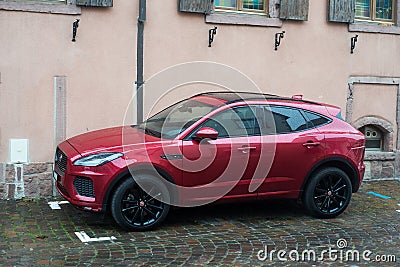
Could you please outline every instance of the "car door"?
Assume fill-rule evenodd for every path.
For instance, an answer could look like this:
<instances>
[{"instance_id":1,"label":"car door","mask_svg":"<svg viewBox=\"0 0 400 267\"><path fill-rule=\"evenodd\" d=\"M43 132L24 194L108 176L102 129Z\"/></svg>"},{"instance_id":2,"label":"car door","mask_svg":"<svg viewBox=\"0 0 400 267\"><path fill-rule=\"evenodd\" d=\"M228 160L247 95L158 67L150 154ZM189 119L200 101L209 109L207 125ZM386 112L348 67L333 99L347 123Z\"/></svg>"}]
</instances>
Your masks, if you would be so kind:
<instances>
[{"instance_id":1,"label":"car door","mask_svg":"<svg viewBox=\"0 0 400 267\"><path fill-rule=\"evenodd\" d=\"M195 129L191 135L184 139L182 144L183 160L183 185L189 187L196 187L198 190L190 196L195 201L212 201L222 197L229 198L241 197L256 198L256 192L248 193L248 185L252 177L254 169L258 163L260 148L260 137L257 124L254 117L254 108L246 105L238 107L225 109L206 121ZM219 134L218 138L214 140L196 140L195 135L195 131L205 127L209 127L215 129Z\"/></svg>"},{"instance_id":2,"label":"car door","mask_svg":"<svg viewBox=\"0 0 400 267\"><path fill-rule=\"evenodd\" d=\"M317 128L312 124L303 110L296 108L280 106L265 107L265 112L271 112L275 127L275 153L272 165L268 175L258 190L259 198L267 197L272 194L281 196L282 197L297 198L301 186L304 178L314 165L325 157L325 149L324 134L319 132ZM262 137L262 140L269 140Z\"/></svg>"}]
</instances>

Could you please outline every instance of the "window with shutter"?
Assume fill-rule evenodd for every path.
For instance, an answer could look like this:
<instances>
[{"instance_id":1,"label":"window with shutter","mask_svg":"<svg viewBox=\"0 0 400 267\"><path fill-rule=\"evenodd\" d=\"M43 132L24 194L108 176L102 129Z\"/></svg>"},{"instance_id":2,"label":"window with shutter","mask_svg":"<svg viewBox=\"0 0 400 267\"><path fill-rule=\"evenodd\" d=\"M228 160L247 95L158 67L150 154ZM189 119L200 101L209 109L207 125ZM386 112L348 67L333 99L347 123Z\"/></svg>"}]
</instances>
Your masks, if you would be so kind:
<instances>
[{"instance_id":1,"label":"window with shutter","mask_svg":"<svg viewBox=\"0 0 400 267\"><path fill-rule=\"evenodd\" d=\"M268 1L266 0L214 0L214 4L217 9L231 11L247 12L266 13L268 10Z\"/></svg>"},{"instance_id":2,"label":"window with shutter","mask_svg":"<svg viewBox=\"0 0 400 267\"><path fill-rule=\"evenodd\" d=\"M353 22L354 18L355 0L330 0L329 3L329 12L328 21L335 22L342 22L346 23Z\"/></svg>"},{"instance_id":3,"label":"window with shutter","mask_svg":"<svg viewBox=\"0 0 400 267\"><path fill-rule=\"evenodd\" d=\"M297 20L306 21L308 20L309 0L281 0L280 9L280 18L286 20Z\"/></svg>"},{"instance_id":4,"label":"window with shutter","mask_svg":"<svg viewBox=\"0 0 400 267\"><path fill-rule=\"evenodd\" d=\"M81 8L76 5L76 0L0 0L0 10L20 11L33 12L45 13L60 14L77 15L81 14Z\"/></svg>"},{"instance_id":5,"label":"window with shutter","mask_svg":"<svg viewBox=\"0 0 400 267\"><path fill-rule=\"evenodd\" d=\"M362 20L378 21L387 22L393 22L395 17L394 12L394 5L396 1L392 0L355 0L355 18Z\"/></svg>"},{"instance_id":6,"label":"window with shutter","mask_svg":"<svg viewBox=\"0 0 400 267\"><path fill-rule=\"evenodd\" d=\"M76 0L76 4L79 6L84 6L101 7L112 7L113 5L113 0Z\"/></svg>"},{"instance_id":7,"label":"window with shutter","mask_svg":"<svg viewBox=\"0 0 400 267\"><path fill-rule=\"evenodd\" d=\"M179 11L184 12L198 13L209 14L213 11L213 6L214 0L179 0Z\"/></svg>"},{"instance_id":8,"label":"window with shutter","mask_svg":"<svg viewBox=\"0 0 400 267\"><path fill-rule=\"evenodd\" d=\"M216 11L206 15L206 23L219 24L242 25L272 27L282 27L282 22L279 18L279 5L281 0L214 0L213 4Z\"/></svg>"}]
</instances>

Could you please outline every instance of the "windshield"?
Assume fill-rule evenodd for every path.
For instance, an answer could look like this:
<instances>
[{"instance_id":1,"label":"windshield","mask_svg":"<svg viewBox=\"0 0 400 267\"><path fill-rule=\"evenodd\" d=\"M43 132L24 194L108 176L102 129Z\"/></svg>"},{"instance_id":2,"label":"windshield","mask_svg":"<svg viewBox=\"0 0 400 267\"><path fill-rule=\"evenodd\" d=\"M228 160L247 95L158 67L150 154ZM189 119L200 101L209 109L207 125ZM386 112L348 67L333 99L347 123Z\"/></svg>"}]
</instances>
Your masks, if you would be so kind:
<instances>
[{"instance_id":1,"label":"windshield","mask_svg":"<svg viewBox=\"0 0 400 267\"><path fill-rule=\"evenodd\" d=\"M169 139L173 139L189 127L194 123L213 110L216 106L191 99L179 102L169 107L140 124L134 127L143 130L147 134L155 136L161 138Z\"/></svg>"}]
</instances>

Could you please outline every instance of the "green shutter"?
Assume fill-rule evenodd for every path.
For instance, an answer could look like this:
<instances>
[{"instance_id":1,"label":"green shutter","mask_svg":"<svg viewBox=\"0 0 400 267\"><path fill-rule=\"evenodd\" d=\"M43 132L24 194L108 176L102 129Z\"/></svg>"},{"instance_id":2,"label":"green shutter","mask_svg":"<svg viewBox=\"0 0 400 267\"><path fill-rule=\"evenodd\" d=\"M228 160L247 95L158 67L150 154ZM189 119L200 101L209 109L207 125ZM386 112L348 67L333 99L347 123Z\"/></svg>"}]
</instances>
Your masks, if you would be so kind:
<instances>
[{"instance_id":1,"label":"green shutter","mask_svg":"<svg viewBox=\"0 0 400 267\"><path fill-rule=\"evenodd\" d=\"M297 20L306 21L308 20L309 0L281 0L280 9L280 18L286 20Z\"/></svg>"},{"instance_id":2,"label":"green shutter","mask_svg":"<svg viewBox=\"0 0 400 267\"><path fill-rule=\"evenodd\" d=\"M355 0L330 0L329 3L329 14L328 21L335 22L342 22L349 23L354 22L355 8Z\"/></svg>"},{"instance_id":3,"label":"green shutter","mask_svg":"<svg viewBox=\"0 0 400 267\"><path fill-rule=\"evenodd\" d=\"M179 11L184 12L199 13L208 14L212 13L214 4L214 0L179 0Z\"/></svg>"},{"instance_id":4,"label":"green shutter","mask_svg":"<svg viewBox=\"0 0 400 267\"><path fill-rule=\"evenodd\" d=\"M112 7L113 5L113 0L76 0L76 5L81 6L85 6L102 7Z\"/></svg>"}]
</instances>

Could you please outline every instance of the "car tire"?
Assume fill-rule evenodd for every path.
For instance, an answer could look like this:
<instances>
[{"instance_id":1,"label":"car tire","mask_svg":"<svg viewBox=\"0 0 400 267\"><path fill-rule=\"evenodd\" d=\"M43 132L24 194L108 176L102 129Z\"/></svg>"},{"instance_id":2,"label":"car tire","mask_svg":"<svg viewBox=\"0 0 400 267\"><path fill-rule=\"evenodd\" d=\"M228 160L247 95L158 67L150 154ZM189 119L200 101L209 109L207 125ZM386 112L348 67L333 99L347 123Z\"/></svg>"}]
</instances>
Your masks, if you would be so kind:
<instances>
[{"instance_id":1,"label":"car tire","mask_svg":"<svg viewBox=\"0 0 400 267\"><path fill-rule=\"evenodd\" d=\"M303 204L310 215L319 218L333 218L341 214L347 207L349 205L352 193L352 184L347 174L343 171L335 167L329 167L321 170L312 175L305 189L303 196Z\"/></svg>"},{"instance_id":2,"label":"car tire","mask_svg":"<svg viewBox=\"0 0 400 267\"><path fill-rule=\"evenodd\" d=\"M143 174L139 175L136 175L125 180L117 187L111 199L111 212L114 219L119 226L125 230L130 231L144 231L153 229L162 223L165 219L170 209L169 202L169 193L165 185L158 179L149 175Z\"/></svg>"}]
</instances>

